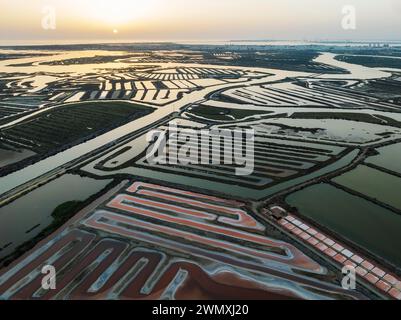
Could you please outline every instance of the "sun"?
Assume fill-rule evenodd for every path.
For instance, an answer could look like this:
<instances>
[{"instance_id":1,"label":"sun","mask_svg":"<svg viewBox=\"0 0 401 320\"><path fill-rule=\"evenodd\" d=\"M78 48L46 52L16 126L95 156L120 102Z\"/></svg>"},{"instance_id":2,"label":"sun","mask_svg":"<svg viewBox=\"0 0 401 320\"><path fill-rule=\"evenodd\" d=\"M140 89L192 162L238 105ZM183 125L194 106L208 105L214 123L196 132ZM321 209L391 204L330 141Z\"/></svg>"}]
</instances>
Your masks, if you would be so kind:
<instances>
[{"instance_id":1,"label":"sun","mask_svg":"<svg viewBox=\"0 0 401 320\"><path fill-rule=\"evenodd\" d=\"M150 5L151 1L141 0L99 0L92 3L90 11L92 18L99 22L110 25L114 28L134 21L144 16L150 12Z\"/></svg>"}]
</instances>

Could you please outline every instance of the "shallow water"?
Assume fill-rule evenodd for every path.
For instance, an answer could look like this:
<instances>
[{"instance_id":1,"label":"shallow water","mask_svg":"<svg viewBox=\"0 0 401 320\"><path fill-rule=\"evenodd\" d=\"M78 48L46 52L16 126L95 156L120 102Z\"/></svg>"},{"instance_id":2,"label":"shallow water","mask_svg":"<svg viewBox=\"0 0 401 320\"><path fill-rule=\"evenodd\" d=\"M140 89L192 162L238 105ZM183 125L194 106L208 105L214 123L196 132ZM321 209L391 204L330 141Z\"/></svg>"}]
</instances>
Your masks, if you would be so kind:
<instances>
[{"instance_id":1,"label":"shallow water","mask_svg":"<svg viewBox=\"0 0 401 320\"><path fill-rule=\"evenodd\" d=\"M401 185L401 178L394 176L372 168L362 165L360 165L355 169L336 178L333 181L346 187L356 191L374 199L378 200L401 210L401 199L400 195Z\"/></svg>"},{"instance_id":2,"label":"shallow water","mask_svg":"<svg viewBox=\"0 0 401 320\"><path fill-rule=\"evenodd\" d=\"M397 265L401 265L401 252L398 245L401 241L401 216L390 211L362 198L355 196L327 184L318 184L290 195L286 199L287 203L297 208L301 214L314 220L320 224L335 232L368 249L379 256L384 258Z\"/></svg>"},{"instance_id":3,"label":"shallow water","mask_svg":"<svg viewBox=\"0 0 401 320\"><path fill-rule=\"evenodd\" d=\"M237 85L228 83L226 84L206 88L186 94L179 100L161 108L156 109L153 113L138 119L79 145L75 146L56 155L43 160L7 176L0 178L0 194L4 193L44 174L52 170L84 155L115 140L141 129L146 126L150 125L180 109L190 103L203 100L206 95L217 90ZM272 76L268 74L261 79L252 80L247 82L247 84L254 85L264 83L267 81L274 81L286 78L287 76L299 74L297 73L283 71L276 75Z\"/></svg>"},{"instance_id":4,"label":"shallow water","mask_svg":"<svg viewBox=\"0 0 401 320\"><path fill-rule=\"evenodd\" d=\"M206 178L204 179L152 170L144 168L134 167L127 168L110 172L110 173L96 169L94 165L99 162L102 158L98 159L93 163L91 163L81 169L95 175L107 177L108 175L112 176L116 174L131 174L129 175L155 179L162 182L168 182L185 186L189 186L193 188L197 188L216 192L238 198L245 199L259 200L273 195L283 190L329 173L335 171L348 165L355 159L358 154L359 150L354 150L337 161L321 169L309 174L275 185L275 186L257 190L236 185L232 183L231 184L213 181L212 183ZM333 150L339 147L332 146Z\"/></svg>"},{"instance_id":5,"label":"shallow water","mask_svg":"<svg viewBox=\"0 0 401 320\"><path fill-rule=\"evenodd\" d=\"M29 150L23 149L25 150L15 151L5 150L0 148L0 171L1 173L1 168L5 166L22 160L35 155L35 153Z\"/></svg>"},{"instance_id":6,"label":"shallow water","mask_svg":"<svg viewBox=\"0 0 401 320\"><path fill-rule=\"evenodd\" d=\"M83 201L105 188L112 180L97 180L89 178L84 178L77 175L67 174L48 183L21 197L9 204L0 208L0 248L4 248L0 251L0 258L12 253L15 248L27 241L33 238L54 221L51 215L55 208L61 204L70 201ZM27 233L27 231L38 225L38 227Z\"/></svg>"},{"instance_id":7,"label":"shallow water","mask_svg":"<svg viewBox=\"0 0 401 320\"><path fill-rule=\"evenodd\" d=\"M378 69L363 66L344 62L336 60L335 57L338 55L330 53L323 53L315 59L314 58L314 62L321 63L333 66L347 70L351 74L329 74L321 75L315 78L324 79L355 79L364 80L381 78L390 77L392 73L385 72Z\"/></svg>"},{"instance_id":8,"label":"shallow water","mask_svg":"<svg viewBox=\"0 0 401 320\"><path fill-rule=\"evenodd\" d=\"M380 154L376 156L371 157L365 160L367 162L387 169L395 172L401 174L401 143L395 144L376 149Z\"/></svg>"}]
</instances>

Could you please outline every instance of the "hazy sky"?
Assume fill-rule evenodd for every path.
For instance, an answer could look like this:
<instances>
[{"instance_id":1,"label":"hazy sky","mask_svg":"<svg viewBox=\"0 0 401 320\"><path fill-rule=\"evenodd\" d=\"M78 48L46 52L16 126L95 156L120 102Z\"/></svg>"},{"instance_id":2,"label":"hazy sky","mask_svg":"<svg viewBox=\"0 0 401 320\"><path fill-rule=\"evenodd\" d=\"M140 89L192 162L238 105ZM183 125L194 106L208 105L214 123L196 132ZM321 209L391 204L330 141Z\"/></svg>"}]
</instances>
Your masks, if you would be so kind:
<instances>
[{"instance_id":1,"label":"hazy sky","mask_svg":"<svg viewBox=\"0 0 401 320\"><path fill-rule=\"evenodd\" d=\"M0 41L25 40L103 40L107 39L140 41L145 40L229 40L238 39L315 40L332 39L341 40L345 39L358 40L401 40L401 0L0 0ZM355 30L344 30L341 26L343 5L355 5L357 24ZM54 7L56 15L56 30L45 30L42 25L44 15L43 11L46 6Z\"/></svg>"}]
</instances>

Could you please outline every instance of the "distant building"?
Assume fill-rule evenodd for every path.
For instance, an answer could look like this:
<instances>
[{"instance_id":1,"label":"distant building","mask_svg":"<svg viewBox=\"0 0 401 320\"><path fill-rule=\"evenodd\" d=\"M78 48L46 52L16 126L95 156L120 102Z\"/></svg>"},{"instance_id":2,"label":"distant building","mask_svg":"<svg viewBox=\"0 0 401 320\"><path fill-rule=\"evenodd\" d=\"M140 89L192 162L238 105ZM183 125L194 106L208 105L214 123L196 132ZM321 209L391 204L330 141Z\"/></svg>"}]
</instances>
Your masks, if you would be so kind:
<instances>
[{"instance_id":1,"label":"distant building","mask_svg":"<svg viewBox=\"0 0 401 320\"><path fill-rule=\"evenodd\" d=\"M273 205L275 206L270 206L269 209L268 209L272 216L273 217L276 219L281 219L287 216L287 211L281 207L279 206L277 206Z\"/></svg>"}]
</instances>

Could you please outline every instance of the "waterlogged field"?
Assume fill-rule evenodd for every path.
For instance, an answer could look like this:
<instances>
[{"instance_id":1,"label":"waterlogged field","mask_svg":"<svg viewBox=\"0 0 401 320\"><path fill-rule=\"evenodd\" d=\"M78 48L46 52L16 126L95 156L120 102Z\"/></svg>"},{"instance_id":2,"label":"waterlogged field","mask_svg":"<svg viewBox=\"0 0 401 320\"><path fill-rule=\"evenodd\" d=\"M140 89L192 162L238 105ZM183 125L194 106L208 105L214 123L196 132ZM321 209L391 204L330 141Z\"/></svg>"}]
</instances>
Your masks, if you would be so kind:
<instances>
[{"instance_id":1,"label":"waterlogged field","mask_svg":"<svg viewBox=\"0 0 401 320\"><path fill-rule=\"evenodd\" d=\"M377 166L394 172L401 175L401 143L391 145L376 149L380 155L369 157L366 162Z\"/></svg>"},{"instance_id":2,"label":"waterlogged field","mask_svg":"<svg viewBox=\"0 0 401 320\"><path fill-rule=\"evenodd\" d=\"M316 177L345 166L355 158L357 151L347 148L319 143L275 139L270 137L263 129L263 125L244 122L241 126L217 126L211 128L244 132L253 128L256 133L254 138L252 154L246 153L247 144L245 140L239 141L231 156L232 164L220 162L212 165L212 154L222 154L227 146L221 138L216 145L212 133L206 140L201 137L201 128L192 129L189 133L191 140L179 139L167 139L167 147L176 147L179 154L183 150L192 150L185 156L189 163L181 161L171 164L168 160L164 163L148 162L148 150L160 147L155 143L150 145L146 143L146 137L143 135L132 140L84 167L85 172L101 177L110 177L116 174L128 174L132 176L139 175L172 182L187 184L193 187L203 187L214 190L234 196L255 199L266 197L271 192L279 191L307 180L310 175ZM184 129L187 122L175 118L171 123L182 123L174 129L178 136L180 129ZM171 132L171 124L156 128L158 132ZM238 174L238 169L245 169L252 166L251 171L247 174L243 175ZM240 166L232 165L239 159L244 162ZM196 141L201 144L196 146ZM209 185L212 180L214 185ZM134 143L137 147L133 148Z\"/></svg>"},{"instance_id":3,"label":"waterlogged field","mask_svg":"<svg viewBox=\"0 0 401 320\"><path fill-rule=\"evenodd\" d=\"M401 240L401 216L360 197L355 196L328 184L318 184L290 195L286 198L286 202L297 209L300 214L313 220L335 233L343 236L360 246L386 259L396 265L400 265L401 261L401 252L398 245Z\"/></svg>"},{"instance_id":4,"label":"waterlogged field","mask_svg":"<svg viewBox=\"0 0 401 320\"><path fill-rule=\"evenodd\" d=\"M360 165L355 169L347 173L332 180L340 185L350 189L368 197L380 201L397 209L401 210L401 199L400 195L401 185L401 178L375 169L362 165Z\"/></svg>"},{"instance_id":5,"label":"waterlogged field","mask_svg":"<svg viewBox=\"0 0 401 320\"><path fill-rule=\"evenodd\" d=\"M250 215L242 202L138 181L125 184L97 206L85 214L80 214L74 221L69 223L65 232L59 232L49 237L43 249L38 248L32 251L31 262L25 268L11 267L0 286L0 292L3 296L18 299L30 299L34 296L43 299L61 298L84 299L102 298L141 299L240 299L245 296L249 299L286 299L290 298L325 299L351 299L362 298L361 294L344 290L332 282L328 271L291 244L266 236L266 228ZM46 257L69 272L61 277L66 286L48 291L40 290L34 280L40 271L32 266L43 263ZM16 286L9 280L10 275L17 280ZM70 249L67 254L64 249L68 243ZM28 259L20 261L25 265ZM179 281L180 285L170 285Z\"/></svg>"},{"instance_id":6,"label":"waterlogged field","mask_svg":"<svg viewBox=\"0 0 401 320\"><path fill-rule=\"evenodd\" d=\"M44 185L8 204L4 206L0 207L0 225L2 226L0 236L0 260L10 254L23 244L36 236L52 224L55 220L64 218L61 216L54 216L55 211L58 207L66 204L70 204L70 211L78 208L80 203L99 192L109 184L112 180L97 180L81 177L77 175L67 174ZM71 212L64 212L68 216Z\"/></svg>"},{"instance_id":7,"label":"waterlogged field","mask_svg":"<svg viewBox=\"0 0 401 320\"><path fill-rule=\"evenodd\" d=\"M42 112L35 116L27 120L6 128L0 131L0 156L3 150L7 158L7 150L12 150L16 153L23 154L24 150L30 150L35 154L41 156L54 153L62 148L68 147L83 141L131 121L151 113L153 109L145 106L121 102L116 102L109 104L93 102L78 104L69 104L62 107L55 108ZM20 160L14 156L14 160ZM9 160L7 164L13 164Z\"/></svg>"},{"instance_id":8,"label":"waterlogged field","mask_svg":"<svg viewBox=\"0 0 401 320\"><path fill-rule=\"evenodd\" d=\"M0 281L0 297L33 298L24 288L36 270L19 269L29 258L41 263L41 249L66 269L64 283L79 279L67 296L135 299L141 297L167 299L190 297L199 298L199 292L207 292L209 298L237 298L247 287L254 297L340 298L384 297L401 298L397 283L401 268L401 231L400 172L401 154L400 71L387 69L388 60L372 68L368 60L352 56L353 49L341 46L335 49L323 46L291 48L272 46L249 47L216 45L156 44L118 44L105 47L101 45L53 48L49 51L0 50L0 259L7 256L7 263L25 253L18 265L10 268L22 282ZM349 292L341 289L339 264L347 263L343 246L363 251L376 267L366 280L358 279L364 291ZM341 244L336 246L338 254L317 259L316 250L319 232L311 228L312 235L294 228L300 215L330 231L330 236ZM159 281L142 293L150 274L156 271ZM231 141L227 135L245 131L252 134ZM62 248L67 242L71 247L71 259L65 260ZM119 289L117 281L125 274L127 286ZM157 160L149 161L149 152L157 149ZM41 238L49 246L32 248ZM165 139L149 139L156 131ZM114 188L110 182L128 179ZM181 284L173 289L167 284L173 281ZM159 266L168 263L168 269L161 273ZM279 232L286 226L297 232ZM55 230L63 223L65 228L61 234ZM149 261L135 277L142 262ZM42 299L54 297L40 292Z\"/></svg>"}]
</instances>

